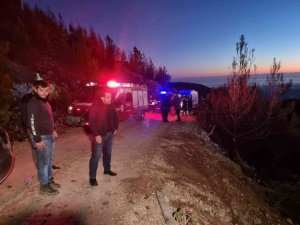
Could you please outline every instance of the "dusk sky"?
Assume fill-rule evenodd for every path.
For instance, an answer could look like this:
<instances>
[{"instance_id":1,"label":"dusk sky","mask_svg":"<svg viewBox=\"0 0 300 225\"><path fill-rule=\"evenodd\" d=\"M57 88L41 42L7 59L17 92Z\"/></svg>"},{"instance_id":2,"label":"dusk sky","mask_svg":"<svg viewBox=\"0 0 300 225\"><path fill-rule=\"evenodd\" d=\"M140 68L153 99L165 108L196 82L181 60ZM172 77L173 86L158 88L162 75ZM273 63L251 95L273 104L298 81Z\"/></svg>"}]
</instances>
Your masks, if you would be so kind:
<instances>
[{"instance_id":1,"label":"dusk sky","mask_svg":"<svg viewBox=\"0 0 300 225\"><path fill-rule=\"evenodd\" d=\"M33 5L35 4L44 9L48 8L56 14L60 12L66 24L71 22L75 25L79 24L87 29L91 27L104 38L107 34L112 37L117 46L126 51L127 55L134 45L143 53L152 59L157 67L161 65L166 67L173 80L182 77L193 77L219 75L228 75L230 66L235 55L235 44L239 39L240 35L244 33L249 49L255 48L255 58L259 73L269 72L274 56L282 65L281 72L300 72L300 0L294 0L194 0L102 0L23 0Z\"/></svg>"}]
</instances>

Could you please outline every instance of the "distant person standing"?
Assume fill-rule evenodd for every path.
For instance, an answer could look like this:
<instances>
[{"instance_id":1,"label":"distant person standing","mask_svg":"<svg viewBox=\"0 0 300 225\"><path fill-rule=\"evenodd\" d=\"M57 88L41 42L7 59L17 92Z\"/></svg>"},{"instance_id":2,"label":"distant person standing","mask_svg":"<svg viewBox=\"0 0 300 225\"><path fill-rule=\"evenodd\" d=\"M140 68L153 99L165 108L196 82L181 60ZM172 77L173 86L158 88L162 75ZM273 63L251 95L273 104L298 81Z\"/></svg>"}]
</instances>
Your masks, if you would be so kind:
<instances>
[{"instance_id":1,"label":"distant person standing","mask_svg":"<svg viewBox=\"0 0 300 225\"><path fill-rule=\"evenodd\" d=\"M53 110L54 114L54 118L58 117L57 116L57 107L55 103L55 101L53 97L54 93L52 92L55 92L54 88L55 87L50 85L50 91L49 100ZM56 165L55 162L55 151L56 139L55 142L53 144L52 161L52 169L57 170L57 169L61 169L61 167Z\"/></svg>"},{"instance_id":2,"label":"distant person standing","mask_svg":"<svg viewBox=\"0 0 300 225\"><path fill-rule=\"evenodd\" d=\"M50 92L50 87L49 83L43 80L38 80L34 82L33 90L34 90L32 98L28 102L27 106L28 124L29 134L32 146L35 153L37 157L37 167L38 179L40 183L40 193L43 194L54 195L60 193L54 188L58 188L61 186L54 181L52 174L52 154L53 154L55 138L57 138L57 134L54 128L54 122L53 118L52 109L48 101L48 97Z\"/></svg>"},{"instance_id":3,"label":"distant person standing","mask_svg":"<svg viewBox=\"0 0 300 225\"><path fill-rule=\"evenodd\" d=\"M180 117L181 109L181 100L178 95L179 94L174 95L173 102L173 103L177 117L177 121L180 122L181 120L181 115Z\"/></svg>"},{"instance_id":4,"label":"distant person standing","mask_svg":"<svg viewBox=\"0 0 300 225\"><path fill-rule=\"evenodd\" d=\"M107 88L100 92L100 99L97 99L93 104L89 113L89 121L90 129L92 136L92 152L89 165L89 181L91 186L99 186L96 178L97 174L98 163L102 152L103 154L103 159L104 175L116 176L118 174L111 170L111 157L112 153L113 137L116 133L118 128L119 119L115 108L111 101L112 97L111 90Z\"/></svg>"},{"instance_id":5,"label":"distant person standing","mask_svg":"<svg viewBox=\"0 0 300 225\"><path fill-rule=\"evenodd\" d=\"M171 99L169 95L165 94L163 94L161 98L161 110L163 122L169 122L168 119L168 115L170 111L171 107Z\"/></svg>"},{"instance_id":6,"label":"distant person standing","mask_svg":"<svg viewBox=\"0 0 300 225\"><path fill-rule=\"evenodd\" d=\"M182 105L183 115L187 115L188 109L188 102L187 97L183 97L183 104Z\"/></svg>"}]
</instances>

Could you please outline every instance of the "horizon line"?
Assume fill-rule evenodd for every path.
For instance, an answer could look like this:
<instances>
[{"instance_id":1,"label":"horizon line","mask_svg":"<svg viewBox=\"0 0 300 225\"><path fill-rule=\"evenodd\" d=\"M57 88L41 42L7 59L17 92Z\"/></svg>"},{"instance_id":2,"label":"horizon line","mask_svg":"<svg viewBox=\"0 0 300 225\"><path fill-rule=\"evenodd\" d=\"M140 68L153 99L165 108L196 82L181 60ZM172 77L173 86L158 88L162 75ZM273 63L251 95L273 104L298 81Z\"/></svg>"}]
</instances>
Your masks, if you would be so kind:
<instances>
[{"instance_id":1,"label":"horizon line","mask_svg":"<svg viewBox=\"0 0 300 225\"><path fill-rule=\"evenodd\" d=\"M200 75L196 76L198 75L194 76L195 75L188 76L180 75L182 76L177 76L171 75L172 79L175 78L179 79L183 78L181 79L192 78L196 78L211 77L217 77L226 76L230 76L230 74L220 74L218 75ZM300 73L300 71L296 71L298 72L279 72L284 74L282 75L289 74ZM259 73L257 74L250 74L250 76L257 75L267 75L271 73Z\"/></svg>"}]
</instances>

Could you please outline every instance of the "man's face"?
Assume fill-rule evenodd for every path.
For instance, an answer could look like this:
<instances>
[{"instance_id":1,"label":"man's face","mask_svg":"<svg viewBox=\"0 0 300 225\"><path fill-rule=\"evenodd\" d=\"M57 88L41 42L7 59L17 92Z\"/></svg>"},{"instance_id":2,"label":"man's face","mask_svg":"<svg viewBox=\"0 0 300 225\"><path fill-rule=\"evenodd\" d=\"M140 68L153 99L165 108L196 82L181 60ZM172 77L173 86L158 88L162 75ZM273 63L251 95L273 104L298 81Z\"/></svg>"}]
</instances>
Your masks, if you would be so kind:
<instances>
[{"instance_id":1,"label":"man's face","mask_svg":"<svg viewBox=\"0 0 300 225\"><path fill-rule=\"evenodd\" d=\"M105 93L104 97L101 97L102 100L104 104L111 104L111 93Z\"/></svg>"},{"instance_id":2,"label":"man's face","mask_svg":"<svg viewBox=\"0 0 300 225\"><path fill-rule=\"evenodd\" d=\"M34 88L35 93L41 98L44 99L46 99L50 92L50 88L49 86L44 88L45 87L38 86L38 88Z\"/></svg>"}]
</instances>

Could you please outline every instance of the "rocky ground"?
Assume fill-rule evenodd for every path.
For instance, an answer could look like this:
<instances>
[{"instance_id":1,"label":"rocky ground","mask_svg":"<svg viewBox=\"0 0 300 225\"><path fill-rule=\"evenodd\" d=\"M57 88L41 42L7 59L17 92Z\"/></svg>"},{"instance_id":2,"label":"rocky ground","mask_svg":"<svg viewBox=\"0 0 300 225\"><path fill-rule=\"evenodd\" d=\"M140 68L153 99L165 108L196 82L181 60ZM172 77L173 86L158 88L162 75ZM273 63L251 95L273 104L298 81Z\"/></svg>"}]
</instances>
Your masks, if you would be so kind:
<instances>
[{"instance_id":1,"label":"rocky ground","mask_svg":"<svg viewBox=\"0 0 300 225\"><path fill-rule=\"evenodd\" d=\"M181 224L246 224L288 224L293 222L289 219L282 218L276 210L271 208L267 200L261 187L242 173L238 165L229 160L217 151L217 147L213 144L208 147L202 143L207 137L199 135L198 130L194 123L186 123L184 124L173 124L168 131L163 137L156 149L156 152L152 159L148 161L143 173L148 175L144 182L140 180L131 184L131 188L135 190L134 196L129 196L129 200L136 199L139 204L135 204L134 209L141 218L131 222L130 224L158 224L151 222L144 210L149 204L149 195L153 198L153 205L156 200L153 190L158 189L162 190L169 199L173 212L179 211L176 215ZM148 188L140 190L136 187L146 186ZM136 197L144 195L144 198Z\"/></svg>"},{"instance_id":2,"label":"rocky ground","mask_svg":"<svg viewBox=\"0 0 300 225\"><path fill-rule=\"evenodd\" d=\"M147 114L145 121L137 121L131 120L121 123L120 128L114 142L113 158L112 167L118 173L117 177L103 176L101 162L98 169L98 187L91 187L88 183L88 162L90 154L90 144L89 139L80 127L69 129L57 139L56 164L63 168L55 171L55 179L62 185L59 195L53 197L41 196L38 192L39 186L35 173L35 169L31 159L30 146L26 143L18 143L14 145L16 157L16 165L11 175L0 187L0 224L117 224L161 225L165 223L156 193L159 191L164 194L169 201L169 208L173 212L178 224L225 225L253 225L257 224L266 225L284 225L294 223L289 219L282 217L276 209L270 206L265 196L264 191L255 181L245 176L238 166L218 151L218 147L209 141L205 134L199 131L196 123L192 117L185 117L181 123L174 122L175 118L171 117L171 123L162 123L159 116L154 114Z\"/></svg>"}]
</instances>

